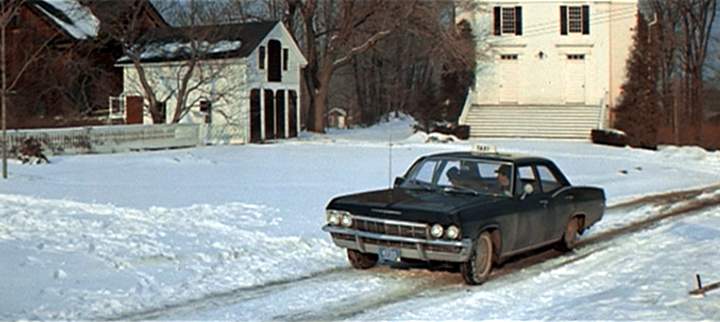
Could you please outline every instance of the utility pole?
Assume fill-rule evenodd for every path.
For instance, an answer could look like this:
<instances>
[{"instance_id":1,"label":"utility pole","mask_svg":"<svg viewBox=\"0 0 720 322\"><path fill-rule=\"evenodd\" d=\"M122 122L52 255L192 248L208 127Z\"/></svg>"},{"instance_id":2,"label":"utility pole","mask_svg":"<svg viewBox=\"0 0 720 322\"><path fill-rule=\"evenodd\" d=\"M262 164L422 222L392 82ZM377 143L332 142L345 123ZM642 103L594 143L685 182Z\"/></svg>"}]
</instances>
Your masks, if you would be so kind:
<instances>
[{"instance_id":1,"label":"utility pole","mask_svg":"<svg viewBox=\"0 0 720 322\"><path fill-rule=\"evenodd\" d=\"M2 81L1 96L0 100L2 117L1 116L2 130L2 174L4 179L7 179L8 175L7 170L7 146L6 111L7 82L6 61L6 28L7 24L11 18L8 14L5 21L1 21L2 25L0 27L0 68L2 71ZM0 0L1 5L0 9L3 16L6 15L5 0Z\"/></svg>"}]
</instances>

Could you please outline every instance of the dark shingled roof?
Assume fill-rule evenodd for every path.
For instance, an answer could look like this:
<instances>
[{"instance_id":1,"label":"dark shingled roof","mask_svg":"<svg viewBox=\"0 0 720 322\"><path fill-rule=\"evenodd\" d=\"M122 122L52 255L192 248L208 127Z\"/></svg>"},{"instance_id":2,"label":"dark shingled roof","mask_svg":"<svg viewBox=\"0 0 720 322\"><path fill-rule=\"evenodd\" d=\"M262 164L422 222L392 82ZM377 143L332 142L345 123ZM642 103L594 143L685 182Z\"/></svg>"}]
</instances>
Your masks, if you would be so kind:
<instances>
[{"instance_id":1,"label":"dark shingled roof","mask_svg":"<svg viewBox=\"0 0 720 322\"><path fill-rule=\"evenodd\" d=\"M203 59L233 58L248 57L260 43L279 22L274 20L266 22L261 22L185 27L174 27L152 30L141 37L139 45L151 52L165 45L180 44L186 44L194 40L206 41L210 44L217 44L221 42L241 41L241 47L226 51L219 51L215 50L211 53L205 53ZM140 60L142 62L165 62L180 61L189 59L191 54L188 50L165 51L160 55L155 53L146 55L149 56ZM121 65L132 61L127 57L123 57L117 61Z\"/></svg>"}]
</instances>

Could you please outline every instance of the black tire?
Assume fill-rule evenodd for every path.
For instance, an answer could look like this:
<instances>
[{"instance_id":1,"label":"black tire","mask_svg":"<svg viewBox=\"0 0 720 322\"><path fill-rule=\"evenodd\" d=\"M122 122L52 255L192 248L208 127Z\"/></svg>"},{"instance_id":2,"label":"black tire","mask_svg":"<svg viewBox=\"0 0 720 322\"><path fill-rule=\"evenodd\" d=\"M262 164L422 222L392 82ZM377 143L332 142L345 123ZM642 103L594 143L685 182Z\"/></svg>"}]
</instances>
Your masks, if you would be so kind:
<instances>
[{"instance_id":1,"label":"black tire","mask_svg":"<svg viewBox=\"0 0 720 322\"><path fill-rule=\"evenodd\" d=\"M488 232L484 232L475 240L471 255L468 261L460 265L460 271L467 285L479 285L487 281L490 276L492 270L494 253L493 250L493 244L491 236Z\"/></svg>"},{"instance_id":2,"label":"black tire","mask_svg":"<svg viewBox=\"0 0 720 322\"><path fill-rule=\"evenodd\" d=\"M571 251L576 246L579 239L580 222L580 218L574 216L568 223L562 238L559 243L559 250L564 251Z\"/></svg>"},{"instance_id":3,"label":"black tire","mask_svg":"<svg viewBox=\"0 0 720 322\"><path fill-rule=\"evenodd\" d=\"M377 264L378 260L378 255L370 253L363 253L356 250L351 249L347 249L347 256L350 263L353 268L365 270L373 267Z\"/></svg>"}]
</instances>

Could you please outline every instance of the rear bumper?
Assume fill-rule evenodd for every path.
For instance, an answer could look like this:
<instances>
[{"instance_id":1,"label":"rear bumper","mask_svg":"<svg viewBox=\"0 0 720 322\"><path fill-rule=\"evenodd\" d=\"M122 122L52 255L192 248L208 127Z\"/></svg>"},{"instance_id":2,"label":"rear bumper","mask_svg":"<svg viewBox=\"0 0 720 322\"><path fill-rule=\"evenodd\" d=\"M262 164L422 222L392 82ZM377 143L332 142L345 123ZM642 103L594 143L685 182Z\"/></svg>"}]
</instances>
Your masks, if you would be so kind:
<instances>
[{"instance_id":1,"label":"rear bumper","mask_svg":"<svg viewBox=\"0 0 720 322\"><path fill-rule=\"evenodd\" d=\"M469 259L472 246L472 242L469 238L458 241L434 240L429 240L373 233L340 227L327 225L321 229L331 234L334 243L340 247L357 250L366 253L379 253L379 248L394 248L399 250L401 258L453 262L465 262Z\"/></svg>"}]
</instances>

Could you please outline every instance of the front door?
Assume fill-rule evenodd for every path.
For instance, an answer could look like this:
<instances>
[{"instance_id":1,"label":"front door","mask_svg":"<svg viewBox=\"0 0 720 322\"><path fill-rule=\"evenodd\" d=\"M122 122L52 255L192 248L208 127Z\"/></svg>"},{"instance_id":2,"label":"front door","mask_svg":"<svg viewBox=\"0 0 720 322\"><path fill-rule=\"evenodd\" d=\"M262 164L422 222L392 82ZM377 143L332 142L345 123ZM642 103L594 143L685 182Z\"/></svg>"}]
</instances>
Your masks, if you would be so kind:
<instances>
[{"instance_id":1,"label":"front door","mask_svg":"<svg viewBox=\"0 0 720 322\"><path fill-rule=\"evenodd\" d=\"M575 54L573 55L567 55L565 78L565 97L566 103L585 103L586 81L585 72L585 54Z\"/></svg>"},{"instance_id":2,"label":"front door","mask_svg":"<svg viewBox=\"0 0 720 322\"><path fill-rule=\"evenodd\" d=\"M520 73L519 69L520 65L518 62L518 55L514 54L500 55L500 86L499 93L501 102L518 103L518 96Z\"/></svg>"},{"instance_id":3,"label":"front door","mask_svg":"<svg viewBox=\"0 0 720 322\"><path fill-rule=\"evenodd\" d=\"M144 98L141 96L126 96L126 124L143 124L143 106Z\"/></svg>"}]
</instances>

